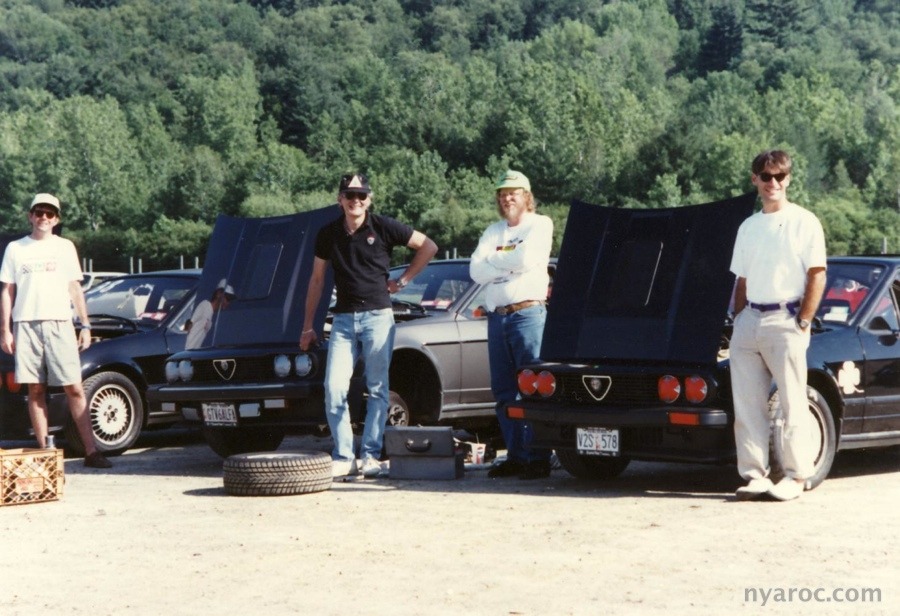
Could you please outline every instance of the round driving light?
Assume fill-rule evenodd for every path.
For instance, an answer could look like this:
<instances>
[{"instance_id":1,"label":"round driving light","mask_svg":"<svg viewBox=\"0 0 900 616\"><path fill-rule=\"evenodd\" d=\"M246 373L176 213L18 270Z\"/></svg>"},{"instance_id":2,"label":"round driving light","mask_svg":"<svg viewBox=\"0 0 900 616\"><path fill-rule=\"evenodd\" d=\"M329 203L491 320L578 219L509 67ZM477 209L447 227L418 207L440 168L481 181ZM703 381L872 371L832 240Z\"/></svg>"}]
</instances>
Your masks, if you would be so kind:
<instances>
[{"instance_id":1,"label":"round driving light","mask_svg":"<svg viewBox=\"0 0 900 616\"><path fill-rule=\"evenodd\" d=\"M701 403L706 399L708 392L708 386L706 382L702 377L696 376L690 376L685 379L685 398L692 403Z\"/></svg>"},{"instance_id":2,"label":"round driving light","mask_svg":"<svg viewBox=\"0 0 900 616\"><path fill-rule=\"evenodd\" d=\"M529 369L523 369L518 376L518 386L520 391L525 395L533 395L537 390L537 377L533 371Z\"/></svg>"},{"instance_id":3,"label":"round driving light","mask_svg":"<svg viewBox=\"0 0 900 616\"><path fill-rule=\"evenodd\" d=\"M313 368L313 364L311 356L307 354L300 354L295 357L294 362L294 369L297 376L304 377L310 374Z\"/></svg>"},{"instance_id":4,"label":"round driving light","mask_svg":"<svg viewBox=\"0 0 900 616\"><path fill-rule=\"evenodd\" d=\"M536 381L536 388L538 393L544 397L549 397L555 392L556 386L556 380L554 375L548 371L545 370L540 372L537 376Z\"/></svg>"},{"instance_id":5,"label":"round driving light","mask_svg":"<svg viewBox=\"0 0 900 616\"><path fill-rule=\"evenodd\" d=\"M194 372L192 364L190 360L181 360L178 364L178 374L180 378L184 381L189 381L193 378Z\"/></svg>"},{"instance_id":6,"label":"round driving light","mask_svg":"<svg viewBox=\"0 0 900 616\"><path fill-rule=\"evenodd\" d=\"M165 375L167 382L172 383L178 380L179 376L178 363L173 361L165 363Z\"/></svg>"},{"instance_id":7,"label":"round driving light","mask_svg":"<svg viewBox=\"0 0 900 616\"><path fill-rule=\"evenodd\" d=\"M669 375L664 375L658 379L658 395L660 400L665 403L672 403L677 400L681 392L681 385L676 377Z\"/></svg>"},{"instance_id":8,"label":"round driving light","mask_svg":"<svg viewBox=\"0 0 900 616\"><path fill-rule=\"evenodd\" d=\"M275 356L273 364L275 375L280 378L284 378L290 374L291 362L287 355L281 354Z\"/></svg>"}]
</instances>

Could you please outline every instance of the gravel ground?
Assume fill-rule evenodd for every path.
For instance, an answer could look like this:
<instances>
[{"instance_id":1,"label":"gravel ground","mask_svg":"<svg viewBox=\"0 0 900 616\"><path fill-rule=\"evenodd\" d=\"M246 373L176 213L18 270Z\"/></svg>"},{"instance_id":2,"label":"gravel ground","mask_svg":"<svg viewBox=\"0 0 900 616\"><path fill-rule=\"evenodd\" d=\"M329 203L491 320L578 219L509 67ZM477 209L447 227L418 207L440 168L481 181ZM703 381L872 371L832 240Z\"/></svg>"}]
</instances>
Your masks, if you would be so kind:
<instances>
[{"instance_id":1,"label":"gravel ground","mask_svg":"<svg viewBox=\"0 0 900 616\"><path fill-rule=\"evenodd\" d=\"M577 481L558 469L547 480L487 479L486 466L469 467L463 479L446 481L358 480L333 483L330 490L305 495L272 497L232 497L223 492L222 463L191 430L168 430L143 436L139 447L113 460L113 470L84 469L80 459L65 460L66 487L61 501L0 507L0 616L26 616L55 612L69 615L320 614L406 615L685 614L762 613L795 614L900 614L900 574L896 552L900 539L900 448L839 454L831 479L795 502L736 502L731 494L739 484L734 467L633 463L621 478L601 485ZM329 439L291 436L280 451L330 450ZM2 441L0 448L24 445Z\"/></svg>"}]
</instances>

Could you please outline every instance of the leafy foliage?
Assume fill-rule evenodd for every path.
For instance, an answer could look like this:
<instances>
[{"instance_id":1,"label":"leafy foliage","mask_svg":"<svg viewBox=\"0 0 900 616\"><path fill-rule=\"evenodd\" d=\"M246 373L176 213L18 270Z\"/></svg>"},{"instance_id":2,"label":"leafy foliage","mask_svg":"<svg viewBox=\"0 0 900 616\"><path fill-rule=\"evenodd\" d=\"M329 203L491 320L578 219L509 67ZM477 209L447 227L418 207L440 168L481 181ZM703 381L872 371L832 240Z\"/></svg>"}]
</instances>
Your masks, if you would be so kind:
<instances>
[{"instance_id":1,"label":"leafy foliage","mask_svg":"<svg viewBox=\"0 0 900 616\"><path fill-rule=\"evenodd\" d=\"M627 207L659 207L712 200L749 191L749 161L763 148L784 147L796 157L790 196L822 217L831 253L900 251L900 9L895 1L877 0L379 0L0 0L0 231L22 231L25 208L36 191L53 191L63 199L66 232L98 269L127 269L132 257L141 257L145 268L170 267L202 253L217 214L269 215L306 210L334 203L337 176L355 169L371 176L378 211L398 217L434 237L444 252L468 255L486 225L496 219L491 179L508 166L528 174L543 210L553 216L560 237L570 199Z\"/></svg>"}]
</instances>

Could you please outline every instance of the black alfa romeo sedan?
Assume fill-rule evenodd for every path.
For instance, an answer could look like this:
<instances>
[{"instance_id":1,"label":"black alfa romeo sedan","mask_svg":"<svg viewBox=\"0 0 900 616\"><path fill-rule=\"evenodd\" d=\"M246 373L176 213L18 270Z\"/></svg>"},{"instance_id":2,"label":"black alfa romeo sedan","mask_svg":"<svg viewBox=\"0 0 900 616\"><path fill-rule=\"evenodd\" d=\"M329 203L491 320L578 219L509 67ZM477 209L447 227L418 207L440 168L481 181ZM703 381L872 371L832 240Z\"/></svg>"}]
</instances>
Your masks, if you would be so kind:
<instances>
[{"instance_id":1,"label":"black alfa romeo sedan","mask_svg":"<svg viewBox=\"0 0 900 616\"><path fill-rule=\"evenodd\" d=\"M729 271L733 243L740 223L753 212L755 193L717 203L656 210L613 209L577 202L572 205L564 235L539 364L526 367L519 373L521 400L507 407L508 416L529 420L534 428L535 444L555 449L566 471L581 478L612 478L623 471L631 459L723 463L735 460L728 348L731 329L727 312L735 278ZM831 257L828 262L826 291L814 323L808 355L808 400L819 447L812 487L827 477L838 450L900 444L900 258L893 256ZM773 432L780 428L778 393L773 387L770 398ZM777 475L780 450L771 446Z\"/></svg>"}]
</instances>

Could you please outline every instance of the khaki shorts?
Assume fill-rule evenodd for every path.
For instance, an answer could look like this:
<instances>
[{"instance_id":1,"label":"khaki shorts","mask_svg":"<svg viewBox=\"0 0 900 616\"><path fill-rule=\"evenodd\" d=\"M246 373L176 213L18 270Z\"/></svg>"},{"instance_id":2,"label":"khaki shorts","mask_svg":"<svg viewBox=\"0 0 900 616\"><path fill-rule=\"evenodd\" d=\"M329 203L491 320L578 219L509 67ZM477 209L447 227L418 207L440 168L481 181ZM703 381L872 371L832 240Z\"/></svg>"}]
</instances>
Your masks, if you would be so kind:
<instances>
[{"instance_id":1,"label":"khaki shorts","mask_svg":"<svg viewBox=\"0 0 900 616\"><path fill-rule=\"evenodd\" d=\"M81 383L81 365L75 329L72 321L21 321L15 323L15 371L16 381L21 384L44 383L50 386L61 386Z\"/></svg>"}]
</instances>

